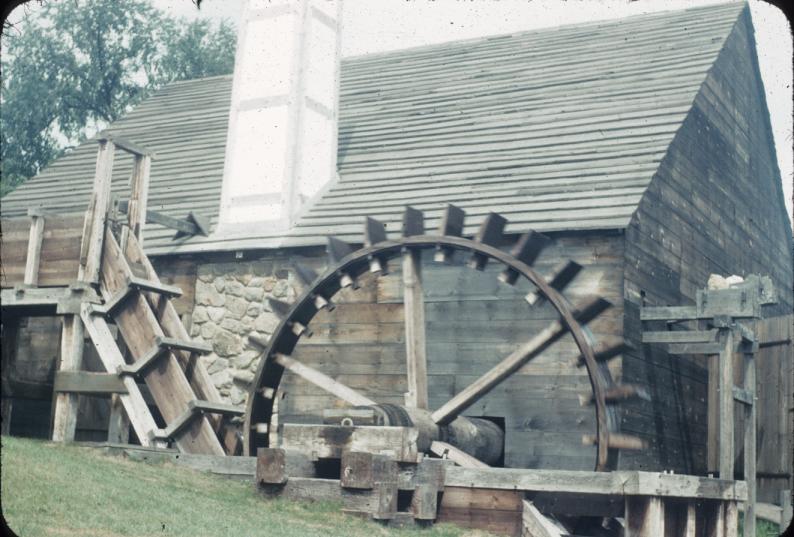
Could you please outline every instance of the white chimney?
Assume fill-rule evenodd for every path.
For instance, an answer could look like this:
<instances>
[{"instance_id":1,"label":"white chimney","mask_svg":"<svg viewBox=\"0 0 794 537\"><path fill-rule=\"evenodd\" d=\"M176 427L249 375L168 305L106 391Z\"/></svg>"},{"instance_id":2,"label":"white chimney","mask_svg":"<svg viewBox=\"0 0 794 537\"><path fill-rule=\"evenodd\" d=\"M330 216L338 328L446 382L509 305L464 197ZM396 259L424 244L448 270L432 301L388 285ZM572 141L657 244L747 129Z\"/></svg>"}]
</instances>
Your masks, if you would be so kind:
<instances>
[{"instance_id":1,"label":"white chimney","mask_svg":"<svg viewBox=\"0 0 794 537\"><path fill-rule=\"evenodd\" d=\"M247 0L239 29L225 159L218 233L233 235L244 233L254 224L267 226L272 230L286 230L290 228L302 206L336 175L338 89L339 85L341 0Z\"/></svg>"}]
</instances>

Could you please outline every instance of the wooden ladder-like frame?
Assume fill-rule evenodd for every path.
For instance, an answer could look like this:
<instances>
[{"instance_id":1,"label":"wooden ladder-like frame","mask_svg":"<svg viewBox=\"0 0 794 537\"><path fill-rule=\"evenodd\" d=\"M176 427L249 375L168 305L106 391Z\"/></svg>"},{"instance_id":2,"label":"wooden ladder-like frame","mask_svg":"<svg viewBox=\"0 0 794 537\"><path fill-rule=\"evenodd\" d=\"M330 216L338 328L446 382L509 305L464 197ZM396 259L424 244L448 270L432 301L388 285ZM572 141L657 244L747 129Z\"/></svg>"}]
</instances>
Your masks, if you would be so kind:
<instances>
[{"instance_id":1,"label":"wooden ladder-like frame","mask_svg":"<svg viewBox=\"0 0 794 537\"><path fill-rule=\"evenodd\" d=\"M181 295L181 289L162 283L141 245L142 233L146 220L151 152L130 142L107 134L100 138L93 192L85 218L78 279L81 284L97 287L104 304L100 305L86 301L81 304L79 313L64 315L59 371L56 377L56 397L52 439L58 441L74 441L77 415L77 396L81 393L111 393L111 415L108 441L127 442L126 433L131 425L142 445L162 447L172 440L182 452L223 455L226 451L217 436L223 426L221 416L240 416L243 412L223 402L198 355L212 351L208 346L192 342L170 299ZM130 199L127 205L127 216L118 242L108 226L113 161L116 147L132 154L134 159ZM87 331L108 374L88 376L81 372L84 335ZM158 428L136 379L143 382L167 425L164 429ZM108 321L115 323L132 363L128 364ZM100 376L104 385L98 386Z\"/></svg>"}]
</instances>

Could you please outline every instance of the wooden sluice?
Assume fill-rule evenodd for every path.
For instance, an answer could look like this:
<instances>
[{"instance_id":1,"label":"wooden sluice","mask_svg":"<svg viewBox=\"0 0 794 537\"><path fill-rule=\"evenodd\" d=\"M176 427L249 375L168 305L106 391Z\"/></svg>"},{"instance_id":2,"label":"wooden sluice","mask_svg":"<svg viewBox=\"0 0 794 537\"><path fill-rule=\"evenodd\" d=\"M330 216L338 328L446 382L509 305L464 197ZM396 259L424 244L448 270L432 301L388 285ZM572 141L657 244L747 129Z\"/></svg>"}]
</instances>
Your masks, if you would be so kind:
<instances>
[{"instance_id":1,"label":"wooden sluice","mask_svg":"<svg viewBox=\"0 0 794 537\"><path fill-rule=\"evenodd\" d=\"M14 339L11 333L21 316L58 315L62 320L60 356L54 384L54 414L51 438L57 441L74 441L80 394L111 396L109 440L127 442L130 425L141 445L165 447L171 441L183 452L221 455L235 450L240 438L227 434L228 417L238 418L243 412L223 402L198 356L212 349L192 341L171 302L182 290L161 282L141 246L143 226L152 218L146 207L152 152L131 142L108 135L100 137L94 186L88 210L83 216L59 216L32 209L26 231L23 221L4 221L3 259L4 273L2 296L4 341ZM113 229L111 183L114 155L117 148L134 155L130 200L125 202L126 218L115 218L121 225ZM86 337L92 342L106 372L83 372L83 350ZM13 390L13 380L4 376L3 426L8 427L13 410L8 396ZM197 225L194 217L177 230L184 234ZM149 407L150 402L156 408L163 422L159 424Z\"/></svg>"}]
</instances>

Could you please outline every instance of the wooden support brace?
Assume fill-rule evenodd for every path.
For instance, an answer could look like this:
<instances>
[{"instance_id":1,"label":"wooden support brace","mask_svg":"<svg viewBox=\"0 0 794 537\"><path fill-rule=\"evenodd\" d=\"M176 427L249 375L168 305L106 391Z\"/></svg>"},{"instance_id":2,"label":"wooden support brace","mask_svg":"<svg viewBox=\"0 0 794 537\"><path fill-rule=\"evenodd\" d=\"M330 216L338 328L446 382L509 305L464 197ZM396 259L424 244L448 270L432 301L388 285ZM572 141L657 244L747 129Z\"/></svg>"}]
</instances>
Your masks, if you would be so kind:
<instances>
[{"instance_id":1,"label":"wooden support brace","mask_svg":"<svg viewBox=\"0 0 794 537\"><path fill-rule=\"evenodd\" d=\"M68 315L63 317L63 323L61 335L61 353L59 371L78 371L82 368L84 339L84 325L79 315ZM78 394L60 392L55 394L55 403L52 440L56 441L73 442L76 428L78 405Z\"/></svg>"},{"instance_id":2,"label":"wooden support brace","mask_svg":"<svg viewBox=\"0 0 794 537\"><path fill-rule=\"evenodd\" d=\"M641 496L632 496L626 498L626 511L625 515L626 525L626 529L625 533L626 537L661 537L665 535L665 525L664 506L662 498L650 496L645 497Z\"/></svg>"},{"instance_id":3,"label":"wooden support brace","mask_svg":"<svg viewBox=\"0 0 794 537\"><path fill-rule=\"evenodd\" d=\"M38 285L38 276L40 264L41 252L44 234L44 228L45 222L44 215L33 215L30 230L24 276L24 286L35 287Z\"/></svg>"},{"instance_id":4,"label":"wooden support brace","mask_svg":"<svg viewBox=\"0 0 794 537\"><path fill-rule=\"evenodd\" d=\"M483 462L454 446L448 443L440 441L433 441L430 447L430 451L436 455L454 462L460 466L468 468L489 468L489 466Z\"/></svg>"},{"instance_id":5,"label":"wooden support brace","mask_svg":"<svg viewBox=\"0 0 794 537\"><path fill-rule=\"evenodd\" d=\"M732 329L722 329L720 336L723 348L719 356L719 464L720 478L724 480L734 480L734 403L733 390L734 386L733 357L735 344Z\"/></svg>"},{"instance_id":6,"label":"wooden support brace","mask_svg":"<svg viewBox=\"0 0 794 537\"><path fill-rule=\"evenodd\" d=\"M705 343L717 341L717 329L701 331L694 330L692 331L687 330L671 331L655 331L642 332L642 343Z\"/></svg>"},{"instance_id":7,"label":"wooden support brace","mask_svg":"<svg viewBox=\"0 0 794 537\"><path fill-rule=\"evenodd\" d=\"M558 527L550 520L546 517L530 502L522 499L522 537L564 537L564 535Z\"/></svg>"}]
</instances>

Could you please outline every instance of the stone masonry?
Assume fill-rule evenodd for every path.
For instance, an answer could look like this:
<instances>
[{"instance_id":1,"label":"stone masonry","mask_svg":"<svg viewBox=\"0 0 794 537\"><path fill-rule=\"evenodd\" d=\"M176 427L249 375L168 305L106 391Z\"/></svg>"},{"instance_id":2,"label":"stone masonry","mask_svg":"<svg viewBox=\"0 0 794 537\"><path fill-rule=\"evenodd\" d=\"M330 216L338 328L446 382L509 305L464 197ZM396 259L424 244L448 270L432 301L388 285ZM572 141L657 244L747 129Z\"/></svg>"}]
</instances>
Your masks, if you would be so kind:
<instances>
[{"instance_id":1,"label":"stone masonry","mask_svg":"<svg viewBox=\"0 0 794 537\"><path fill-rule=\"evenodd\" d=\"M223 398L234 405L243 407L259 361L258 352L246 347L246 337L251 333L268 339L277 327L280 319L272 312L267 301L268 297L291 303L295 298L298 288L288 263L270 260L207 264L198 267L195 294L195 305L192 315L191 336L212 346L214 352L202 358L213 381Z\"/></svg>"}]
</instances>

